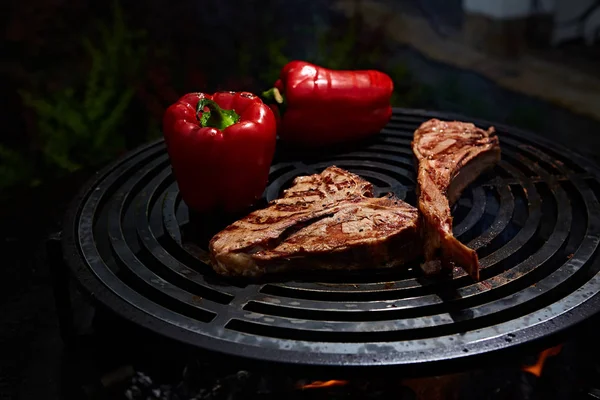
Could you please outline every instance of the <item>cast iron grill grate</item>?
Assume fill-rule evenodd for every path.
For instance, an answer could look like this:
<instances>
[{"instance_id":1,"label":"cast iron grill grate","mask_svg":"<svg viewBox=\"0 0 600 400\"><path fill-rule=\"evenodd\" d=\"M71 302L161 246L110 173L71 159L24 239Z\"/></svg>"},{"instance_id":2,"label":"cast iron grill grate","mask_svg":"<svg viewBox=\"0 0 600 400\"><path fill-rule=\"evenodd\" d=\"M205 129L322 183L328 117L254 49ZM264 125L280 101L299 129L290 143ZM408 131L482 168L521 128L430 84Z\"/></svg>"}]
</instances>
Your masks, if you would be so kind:
<instances>
[{"instance_id":1,"label":"cast iron grill grate","mask_svg":"<svg viewBox=\"0 0 600 400\"><path fill-rule=\"evenodd\" d=\"M502 163L466 189L453 211L456 236L479 252L483 268L480 282L474 282L460 270L445 279L424 276L417 262L395 270L333 273L290 274L259 282L232 281L219 277L207 265L206 239L216 232L215 221L196 220L190 224L188 209L180 199L162 140L144 147L103 170L74 202L63 230L66 259L84 288L121 315L151 329L200 348L260 360L299 365L328 366L404 366L412 368L452 361L461 362L546 338L589 317L599 309L600 276L597 249L600 233L600 174L592 163L539 137L507 127L496 125L502 148ZM391 191L415 206L415 175L410 144L414 130L428 118L463 119L454 115L397 109L387 127L379 135L362 143L311 157L285 150L280 151L272 167L264 202L273 200L299 175L319 172L330 165L338 165L371 181L380 195ZM472 121L486 128L489 123Z\"/></svg>"}]
</instances>

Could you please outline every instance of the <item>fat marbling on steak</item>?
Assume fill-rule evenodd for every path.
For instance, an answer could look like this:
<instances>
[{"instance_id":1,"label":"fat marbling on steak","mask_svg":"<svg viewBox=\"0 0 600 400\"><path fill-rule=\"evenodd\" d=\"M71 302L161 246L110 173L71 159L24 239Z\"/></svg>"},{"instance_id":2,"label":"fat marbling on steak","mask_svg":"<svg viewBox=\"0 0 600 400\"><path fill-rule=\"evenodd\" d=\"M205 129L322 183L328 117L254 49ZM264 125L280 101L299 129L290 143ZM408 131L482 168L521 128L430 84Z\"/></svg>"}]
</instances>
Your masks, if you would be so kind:
<instances>
[{"instance_id":1,"label":"fat marbling on steak","mask_svg":"<svg viewBox=\"0 0 600 400\"><path fill-rule=\"evenodd\" d=\"M417 256L421 251L417 209L391 195L379 198L374 197L372 185L367 181L345 170L332 166L319 174L297 177L281 197L272 201L266 208L257 210L230 225L213 237L209 244L212 268L219 274L234 276L257 276L273 272L314 269L343 270L392 267L399 265Z\"/></svg>"},{"instance_id":2,"label":"fat marbling on steak","mask_svg":"<svg viewBox=\"0 0 600 400\"><path fill-rule=\"evenodd\" d=\"M432 119L422 124L414 133L412 148L418 163L418 207L423 219L422 233L426 263L437 263L441 261L442 265L448 266L453 262L462 267L471 277L478 280L480 267L477 253L456 239L452 232L453 219L449 208L460 196L462 190L472 182L485 170L495 165L500 159L500 148L498 139L492 126L486 132L471 123L457 122L447 122Z\"/></svg>"}]
</instances>

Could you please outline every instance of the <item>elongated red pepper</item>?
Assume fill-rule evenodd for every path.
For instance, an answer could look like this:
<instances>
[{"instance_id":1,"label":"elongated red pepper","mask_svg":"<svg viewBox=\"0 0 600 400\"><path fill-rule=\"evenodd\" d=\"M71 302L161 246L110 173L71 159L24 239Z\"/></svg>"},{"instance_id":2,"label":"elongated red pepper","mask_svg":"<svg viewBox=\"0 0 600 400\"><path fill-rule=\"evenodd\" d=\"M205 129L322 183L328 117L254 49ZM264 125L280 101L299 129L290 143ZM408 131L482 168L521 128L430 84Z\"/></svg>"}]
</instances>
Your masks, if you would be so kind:
<instances>
[{"instance_id":1,"label":"elongated red pepper","mask_svg":"<svg viewBox=\"0 0 600 400\"><path fill-rule=\"evenodd\" d=\"M329 145L346 141L360 139L379 132L390 121L392 110L390 101L393 90L393 82L387 74L374 70L332 70L301 61L292 61L282 68L279 79L275 83L273 88L263 93L264 101L269 104L278 118L278 134L282 140L310 146Z\"/></svg>"},{"instance_id":2,"label":"elongated red pepper","mask_svg":"<svg viewBox=\"0 0 600 400\"><path fill-rule=\"evenodd\" d=\"M167 109L163 118L163 132L173 170L182 198L189 208L201 213L218 210L229 212L242 211L262 195L267 183L270 166L274 155L276 140L276 121L272 111L259 97L247 92L219 92L212 95L201 93L191 93L185 95Z\"/></svg>"}]
</instances>

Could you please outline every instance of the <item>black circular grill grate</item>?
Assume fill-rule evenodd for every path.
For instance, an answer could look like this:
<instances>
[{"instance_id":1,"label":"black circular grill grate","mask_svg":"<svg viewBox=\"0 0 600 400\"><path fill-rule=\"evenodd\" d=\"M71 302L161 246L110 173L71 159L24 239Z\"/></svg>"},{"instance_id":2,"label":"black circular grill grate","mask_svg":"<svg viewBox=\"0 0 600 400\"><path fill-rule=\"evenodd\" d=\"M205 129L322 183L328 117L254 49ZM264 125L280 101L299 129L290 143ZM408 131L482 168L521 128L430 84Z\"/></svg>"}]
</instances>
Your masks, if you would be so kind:
<instances>
[{"instance_id":1,"label":"black circular grill grate","mask_svg":"<svg viewBox=\"0 0 600 400\"><path fill-rule=\"evenodd\" d=\"M594 166L582 158L530 134L497 125L502 149L502 162L465 191L453 210L455 236L479 252L483 268L480 282L475 282L459 270L451 278L426 277L416 263L394 270L304 274L271 277L262 282L231 281L216 275L207 265L206 240L214 230L201 235L186 232L202 230L203 220L189 222L188 209L179 197L163 142L152 143L109 167L79 197L67 218L65 244L69 261L78 278L89 291L119 313L147 327L200 347L251 358L292 364L360 366L369 365L408 366L469 357L522 344L566 328L598 311L599 263L595 261L600 232L600 176ZM280 152L271 169L270 182L263 201L273 200L297 175L316 173L333 164L370 179L380 194L391 191L415 206L415 174L410 144L414 130L430 116L450 120L453 116L397 109L387 128L365 143L316 157Z\"/></svg>"}]
</instances>

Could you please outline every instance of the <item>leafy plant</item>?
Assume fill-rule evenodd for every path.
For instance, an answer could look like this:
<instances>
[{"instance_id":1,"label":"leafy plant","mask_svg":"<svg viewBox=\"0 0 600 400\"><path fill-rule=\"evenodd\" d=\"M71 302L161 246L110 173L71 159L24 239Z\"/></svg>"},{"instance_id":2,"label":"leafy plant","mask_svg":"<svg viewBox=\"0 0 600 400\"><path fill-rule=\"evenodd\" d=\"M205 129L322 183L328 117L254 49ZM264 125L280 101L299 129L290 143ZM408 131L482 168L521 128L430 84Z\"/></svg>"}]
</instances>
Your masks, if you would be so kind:
<instances>
[{"instance_id":1,"label":"leafy plant","mask_svg":"<svg viewBox=\"0 0 600 400\"><path fill-rule=\"evenodd\" d=\"M480 96L474 93L467 87L462 85L456 77L446 78L436 87L436 105L440 108L446 111L450 111L470 115L476 117L488 119L493 119L493 107L486 99L482 100Z\"/></svg>"},{"instance_id":2,"label":"leafy plant","mask_svg":"<svg viewBox=\"0 0 600 400\"><path fill-rule=\"evenodd\" d=\"M21 153L7 147L0 145L0 189L4 189L12 186L24 181L30 181L32 174L31 165ZM33 184L38 183L35 180Z\"/></svg>"},{"instance_id":3,"label":"leafy plant","mask_svg":"<svg viewBox=\"0 0 600 400\"><path fill-rule=\"evenodd\" d=\"M273 38L267 41L266 46L266 51L267 67L259 74L260 81L267 85L271 85L279 76L281 68L290 61L289 57L285 54L285 49L287 42L284 38L281 37L277 38Z\"/></svg>"},{"instance_id":4,"label":"leafy plant","mask_svg":"<svg viewBox=\"0 0 600 400\"><path fill-rule=\"evenodd\" d=\"M544 125L544 119L542 113L539 109L532 106L523 105L525 106L517 106L511 113L507 118L507 123L513 125L526 129L534 131L539 131L543 129Z\"/></svg>"},{"instance_id":5,"label":"leafy plant","mask_svg":"<svg viewBox=\"0 0 600 400\"><path fill-rule=\"evenodd\" d=\"M432 87L417 82L406 65L401 63L396 63L388 72L394 83L394 90L390 101L392 106L409 108L414 107L424 107L431 101L432 95Z\"/></svg>"},{"instance_id":6,"label":"leafy plant","mask_svg":"<svg viewBox=\"0 0 600 400\"><path fill-rule=\"evenodd\" d=\"M352 17L327 27L319 32L317 38L317 51L314 62L329 68L338 70L343 69L353 69L369 67L381 61L381 54L383 50L382 30L370 30L366 28L361 12L355 11ZM359 8L355 6L355 10Z\"/></svg>"},{"instance_id":7,"label":"leafy plant","mask_svg":"<svg viewBox=\"0 0 600 400\"><path fill-rule=\"evenodd\" d=\"M38 91L20 91L24 104L35 111L43 164L59 175L65 172L72 172L86 166L96 166L110 159L125 148L125 137L118 129L125 119L125 114L131 102L136 89L139 73L146 51L141 41L145 36L145 31L131 31L125 21L120 5L115 1L113 9L113 19L110 30L105 24L98 23L98 39L84 38L82 45L90 61L90 68L84 82L45 94Z\"/></svg>"}]
</instances>

